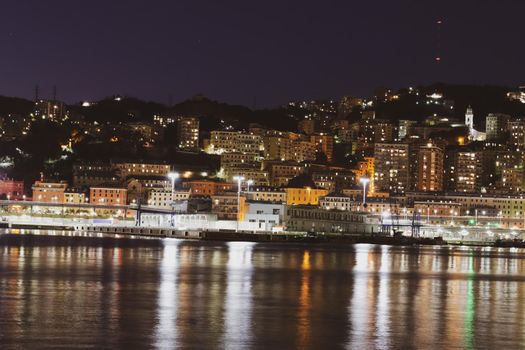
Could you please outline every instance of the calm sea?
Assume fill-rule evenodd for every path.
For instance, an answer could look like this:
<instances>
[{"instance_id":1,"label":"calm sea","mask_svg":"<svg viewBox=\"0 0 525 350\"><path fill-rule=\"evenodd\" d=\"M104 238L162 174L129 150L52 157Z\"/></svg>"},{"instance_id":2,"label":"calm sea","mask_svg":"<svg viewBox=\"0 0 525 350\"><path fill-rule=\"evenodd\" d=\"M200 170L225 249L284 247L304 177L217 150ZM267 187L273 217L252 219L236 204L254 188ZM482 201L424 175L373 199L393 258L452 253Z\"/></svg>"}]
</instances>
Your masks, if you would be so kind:
<instances>
[{"instance_id":1,"label":"calm sea","mask_svg":"<svg viewBox=\"0 0 525 350\"><path fill-rule=\"evenodd\" d=\"M0 233L0 349L31 349L52 348L75 349L252 349L516 349L525 348L525 251L516 249L445 247L397 247L374 245L339 246L230 243L102 237L10 235Z\"/></svg>"}]
</instances>

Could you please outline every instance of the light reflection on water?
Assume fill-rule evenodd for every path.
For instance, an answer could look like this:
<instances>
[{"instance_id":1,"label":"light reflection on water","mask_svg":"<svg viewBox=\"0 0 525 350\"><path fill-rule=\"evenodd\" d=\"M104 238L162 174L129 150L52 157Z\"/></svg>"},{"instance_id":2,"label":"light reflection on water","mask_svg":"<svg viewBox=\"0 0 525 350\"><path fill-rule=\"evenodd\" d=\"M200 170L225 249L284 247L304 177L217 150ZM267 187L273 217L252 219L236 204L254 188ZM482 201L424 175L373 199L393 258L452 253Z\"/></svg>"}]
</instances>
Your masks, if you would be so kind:
<instances>
[{"instance_id":1,"label":"light reflection on water","mask_svg":"<svg viewBox=\"0 0 525 350\"><path fill-rule=\"evenodd\" d=\"M69 347L120 348L226 348L231 349L262 348L343 348L352 349L467 348L524 348L525 341L525 251L517 249L461 248L455 247L396 247L369 245L338 247L298 245L274 245L239 242L225 243L170 240L161 241L100 238L15 237L0 234L0 348Z\"/></svg>"}]
</instances>

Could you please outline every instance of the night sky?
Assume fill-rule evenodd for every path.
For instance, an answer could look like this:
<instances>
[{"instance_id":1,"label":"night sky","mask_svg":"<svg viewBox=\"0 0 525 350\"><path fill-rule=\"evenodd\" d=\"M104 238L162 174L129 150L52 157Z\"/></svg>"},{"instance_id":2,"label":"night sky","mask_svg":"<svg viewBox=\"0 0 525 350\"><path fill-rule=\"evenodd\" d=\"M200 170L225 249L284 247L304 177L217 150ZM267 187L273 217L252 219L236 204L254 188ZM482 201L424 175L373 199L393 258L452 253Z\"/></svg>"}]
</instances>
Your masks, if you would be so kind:
<instances>
[{"instance_id":1,"label":"night sky","mask_svg":"<svg viewBox=\"0 0 525 350\"><path fill-rule=\"evenodd\" d=\"M524 27L525 1L342 1L220 1L216 0L204 1L108 1L19 1L4 2L0 10L0 95L33 98L34 85L39 84L42 98L51 97L53 84L57 86L59 99L71 102L100 98L115 94L129 95L166 103L171 99L176 103L199 93L221 101L252 106L255 96L258 107L279 105L290 100L338 97L345 95L368 96L378 86L397 87L435 82L516 85L525 84L525 62ZM440 42L442 62L438 65L434 60ZM440 36L435 22L443 19Z\"/></svg>"}]
</instances>

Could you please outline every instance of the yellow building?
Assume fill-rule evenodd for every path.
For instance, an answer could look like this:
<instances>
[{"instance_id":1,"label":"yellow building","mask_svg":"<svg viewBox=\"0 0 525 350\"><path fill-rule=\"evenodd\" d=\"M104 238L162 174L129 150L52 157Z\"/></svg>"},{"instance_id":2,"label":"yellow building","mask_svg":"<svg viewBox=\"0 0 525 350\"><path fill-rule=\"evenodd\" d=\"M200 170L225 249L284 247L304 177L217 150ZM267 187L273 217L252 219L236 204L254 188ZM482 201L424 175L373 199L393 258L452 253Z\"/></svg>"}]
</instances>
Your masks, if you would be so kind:
<instances>
[{"instance_id":1,"label":"yellow building","mask_svg":"<svg viewBox=\"0 0 525 350\"><path fill-rule=\"evenodd\" d=\"M368 177L370 181L367 187L367 195L373 195L375 191L374 180L375 167L374 164L374 157L364 157L363 161L358 162L357 168L354 171L356 178L356 184L361 187L360 179L363 177Z\"/></svg>"},{"instance_id":2,"label":"yellow building","mask_svg":"<svg viewBox=\"0 0 525 350\"><path fill-rule=\"evenodd\" d=\"M262 187L256 187L245 193L246 199L253 201L269 202L280 203L286 203L286 192L282 188Z\"/></svg>"},{"instance_id":3,"label":"yellow building","mask_svg":"<svg viewBox=\"0 0 525 350\"><path fill-rule=\"evenodd\" d=\"M319 198L327 195L329 191L325 189L321 189L309 187L305 187L301 188L286 188L286 201L287 205L318 205L319 201Z\"/></svg>"}]
</instances>

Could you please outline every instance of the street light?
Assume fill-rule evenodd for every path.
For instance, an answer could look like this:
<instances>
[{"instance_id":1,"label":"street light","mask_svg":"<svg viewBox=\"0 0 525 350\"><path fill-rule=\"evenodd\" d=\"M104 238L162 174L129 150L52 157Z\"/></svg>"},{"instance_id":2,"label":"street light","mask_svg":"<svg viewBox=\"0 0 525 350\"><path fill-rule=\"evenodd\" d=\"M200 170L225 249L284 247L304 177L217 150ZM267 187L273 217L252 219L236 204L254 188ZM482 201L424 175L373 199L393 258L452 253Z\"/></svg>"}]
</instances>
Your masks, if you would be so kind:
<instances>
[{"instance_id":1,"label":"street light","mask_svg":"<svg viewBox=\"0 0 525 350\"><path fill-rule=\"evenodd\" d=\"M363 186L363 199L362 204L363 202L363 211L366 205L366 187L367 185L370 181L370 179L366 177L361 177L360 180L360 182Z\"/></svg>"},{"instance_id":2,"label":"street light","mask_svg":"<svg viewBox=\"0 0 525 350\"><path fill-rule=\"evenodd\" d=\"M242 176L234 176L233 178L236 182L237 180L237 217L237 233L239 230L240 210L240 197L241 187L241 183L244 179L244 177Z\"/></svg>"},{"instance_id":3,"label":"street light","mask_svg":"<svg viewBox=\"0 0 525 350\"><path fill-rule=\"evenodd\" d=\"M171 190L172 200L174 200L175 182L180 176L178 172L171 172L168 174L168 178L170 178L171 182Z\"/></svg>"}]
</instances>

